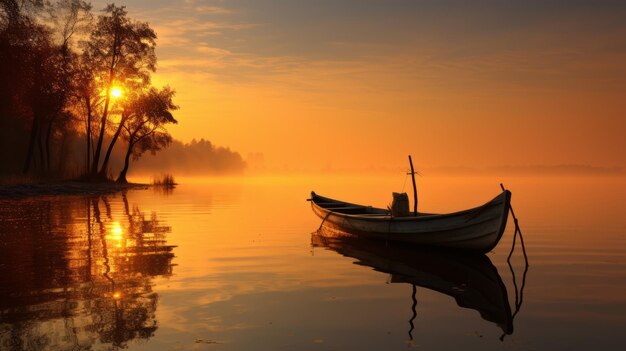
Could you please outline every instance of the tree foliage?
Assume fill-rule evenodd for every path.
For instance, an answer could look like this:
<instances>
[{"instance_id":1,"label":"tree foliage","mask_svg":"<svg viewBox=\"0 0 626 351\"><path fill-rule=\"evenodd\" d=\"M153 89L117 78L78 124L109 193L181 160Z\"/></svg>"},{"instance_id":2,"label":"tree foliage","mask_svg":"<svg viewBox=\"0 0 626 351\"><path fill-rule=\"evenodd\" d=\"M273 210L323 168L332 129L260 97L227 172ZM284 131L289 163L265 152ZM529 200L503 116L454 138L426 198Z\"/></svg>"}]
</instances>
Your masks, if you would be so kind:
<instances>
[{"instance_id":1,"label":"tree foliage","mask_svg":"<svg viewBox=\"0 0 626 351\"><path fill-rule=\"evenodd\" d=\"M100 174L101 177L105 175L107 166L106 161L98 173L99 162L111 105L111 90L116 83L127 86L130 90L137 89L150 83L150 73L156 70L156 57L155 53L156 41L156 34L147 23L135 21L128 18L127 13L124 6L118 7L111 3L103 10L104 14L99 17L94 29L85 45L85 61L91 64L92 71L96 72L95 81L100 83L100 90L105 92L103 105L100 114L99 130L91 170L91 175Z\"/></svg>"},{"instance_id":2,"label":"tree foliage","mask_svg":"<svg viewBox=\"0 0 626 351\"><path fill-rule=\"evenodd\" d=\"M156 34L148 24L129 18L125 6L107 5L95 21L89 3L81 0L0 0L0 174L16 174L20 168L24 174L44 176L58 176L79 171L88 179L102 179L107 174L109 157L120 134L129 144L130 153L136 157L147 151L155 152L168 144L171 139L164 126L176 122L170 111L177 108L172 102L173 92L170 88L158 90L150 86L151 75L156 69ZM124 99L112 99L111 90L116 86L122 86L125 93ZM84 141L80 150L68 146L76 144L79 137ZM83 165L69 164L68 159L75 159L77 154Z\"/></svg>"},{"instance_id":3,"label":"tree foliage","mask_svg":"<svg viewBox=\"0 0 626 351\"><path fill-rule=\"evenodd\" d=\"M136 161L143 153L149 151L153 154L164 148L171 143L172 139L165 127L169 124L174 124L178 122L170 112L179 108L173 102L174 91L170 87L165 87L160 90L151 88L139 94L132 100L128 104L125 108L127 116L123 124L123 128L125 132L123 137L127 141L128 145L124 166L117 180L119 182L126 182L126 176L128 169L131 154Z\"/></svg>"}]
</instances>

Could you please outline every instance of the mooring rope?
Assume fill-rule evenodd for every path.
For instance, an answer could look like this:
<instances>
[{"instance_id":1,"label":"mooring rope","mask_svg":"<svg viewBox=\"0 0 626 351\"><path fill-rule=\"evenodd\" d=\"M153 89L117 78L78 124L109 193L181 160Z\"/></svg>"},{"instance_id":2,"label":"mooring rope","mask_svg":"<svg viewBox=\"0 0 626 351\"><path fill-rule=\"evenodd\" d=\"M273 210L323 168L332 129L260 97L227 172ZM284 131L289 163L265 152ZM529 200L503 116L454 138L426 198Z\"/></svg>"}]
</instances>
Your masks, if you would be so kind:
<instances>
[{"instance_id":1,"label":"mooring rope","mask_svg":"<svg viewBox=\"0 0 626 351\"><path fill-rule=\"evenodd\" d=\"M406 183L408 178L409 172L408 170L404 172L405 174L405 176L402 188L401 193L404 193L405 191Z\"/></svg>"},{"instance_id":2,"label":"mooring rope","mask_svg":"<svg viewBox=\"0 0 626 351\"><path fill-rule=\"evenodd\" d=\"M515 230L512 245L511 250L507 258L507 261L509 261L514 251L516 245L516 241L517 235L519 232L520 241L526 263L528 263L527 252L526 254L525 246L521 229L519 225L519 222L515 214L513 207L509 204L509 211L511 214L513 218L515 226ZM500 186L503 191L507 190L506 189L501 182Z\"/></svg>"},{"instance_id":3,"label":"mooring rope","mask_svg":"<svg viewBox=\"0 0 626 351\"><path fill-rule=\"evenodd\" d=\"M328 212L320 224L319 228L317 230L318 234L321 231L322 227L327 219L330 215L333 212Z\"/></svg>"},{"instance_id":4,"label":"mooring rope","mask_svg":"<svg viewBox=\"0 0 626 351\"><path fill-rule=\"evenodd\" d=\"M511 249L507 257L507 261L512 277L515 293L515 310L511 316L511 324L520 310L523 302L523 296L529 264L522 232L517 217L516 217L512 206L509 206L509 211L514 219L515 229ZM512 265L510 261L516 246L516 239L519 233L520 242L525 262L525 266L521 281L521 285L518 287L516 276ZM501 342L504 339L505 333L500 338ZM502 190L505 191L503 184L500 184Z\"/></svg>"},{"instance_id":5,"label":"mooring rope","mask_svg":"<svg viewBox=\"0 0 626 351\"><path fill-rule=\"evenodd\" d=\"M416 310L417 303L416 294L416 285L412 283L412 316L410 320L409 319L410 329L408 333L410 338L410 341L413 341L413 338L412 333L414 329L414 321L417 315Z\"/></svg>"}]
</instances>

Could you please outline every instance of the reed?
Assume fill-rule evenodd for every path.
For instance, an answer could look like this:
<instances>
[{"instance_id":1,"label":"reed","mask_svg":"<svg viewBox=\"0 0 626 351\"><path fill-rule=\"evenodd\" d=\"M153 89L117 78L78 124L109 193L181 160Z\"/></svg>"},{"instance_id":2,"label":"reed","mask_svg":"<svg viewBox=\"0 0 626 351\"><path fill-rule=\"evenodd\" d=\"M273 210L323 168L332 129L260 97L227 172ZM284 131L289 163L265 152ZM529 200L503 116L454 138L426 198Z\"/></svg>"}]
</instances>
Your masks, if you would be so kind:
<instances>
[{"instance_id":1,"label":"reed","mask_svg":"<svg viewBox=\"0 0 626 351\"><path fill-rule=\"evenodd\" d=\"M178 184L175 181L174 176L170 174L163 174L165 175L158 176L153 178L153 183L152 181L153 186L159 187L170 188L174 187Z\"/></svg>"}]
</instances>

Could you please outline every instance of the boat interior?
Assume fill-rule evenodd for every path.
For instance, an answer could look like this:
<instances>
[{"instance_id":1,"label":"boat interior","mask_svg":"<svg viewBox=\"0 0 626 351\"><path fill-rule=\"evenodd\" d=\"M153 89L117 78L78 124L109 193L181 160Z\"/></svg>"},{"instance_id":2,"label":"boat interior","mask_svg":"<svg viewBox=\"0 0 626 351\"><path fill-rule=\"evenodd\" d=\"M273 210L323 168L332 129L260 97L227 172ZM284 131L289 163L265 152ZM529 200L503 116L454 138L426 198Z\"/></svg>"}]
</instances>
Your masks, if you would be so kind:
<instances>
[{"instance_id":1,"label":"boat interior","mask_svg":"<svg viewBox=\"0 0 626 351\"><path fill-rule=\"evenodd\" d=\"M380 215L389 215L389 211L387 210L376 208L369 206L356 206L327 203L316 203L321 207L328 210L335 212L347 214L357 214Z\"/></svg>"},{"instance_id":2,"label":"boat interior","mask_svg":"<svg viewBox=\"0 0 626 351\"><path fill-rule=\"evenodd\" d=\"M366 206L344 202L323 197L312 193L311 201L320 207L330 211L346 214L361 215L372 215L389 216L390 212L388 209L383 209L370 206Z\"/></svg>"}]
</instances>

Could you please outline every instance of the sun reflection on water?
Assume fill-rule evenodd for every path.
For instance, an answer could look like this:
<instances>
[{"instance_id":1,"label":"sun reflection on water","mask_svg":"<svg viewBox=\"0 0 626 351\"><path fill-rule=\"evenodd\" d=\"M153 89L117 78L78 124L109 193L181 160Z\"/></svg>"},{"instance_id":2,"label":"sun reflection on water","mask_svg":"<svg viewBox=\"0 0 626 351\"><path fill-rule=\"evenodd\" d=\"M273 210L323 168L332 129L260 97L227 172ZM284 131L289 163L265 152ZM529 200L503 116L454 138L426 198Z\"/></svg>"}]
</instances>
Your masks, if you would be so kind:
<instances>
[{"instance_id":1,"label":"sun reflection on water","mask_svg":"<svg viewBox=\"0 0 626 351\"><path fill-rule=\"evenodd\" d=\"M123 247L124 239L124 232L122 227L120 223L118 222L113 222L110 226L108 232L109 232L106 236L106 240L113 242L113 243L116 248L120 248Z\"/></svg>"},{"instance_id":2,"label":"sun reflection on water","mask_svg":"<svg viewBox=\"0 0 626 351\"><path fill-rule=\"evenodd\" d=\"M0 350L10 343L12 349L31 349L29 340L43 340L40 349L66 350L71 349L92 349L96 343L106 344L112 349L125 349L136 339L152 339L157 328L156 313L158 295L153 288L155 278L172 276L173 246L167 244L167 236L171 231L170 227L161 223L154 212L147 216L138 205L131 206L125 194L84 198L62 197L50 199L25 199L17 206L12 202L0 202L0 252L6 248L10 254L0 255L0 346ZM22 230L19 235L7 235L7 218L18 223ZM46 338L58 324L81 326L61 330L58 338ZM28 321L28 325L6 335L4 328L21 325L22 321ZM14 335L10 341L6 340L7 335Z\"/></svg>"}]
</instances>

